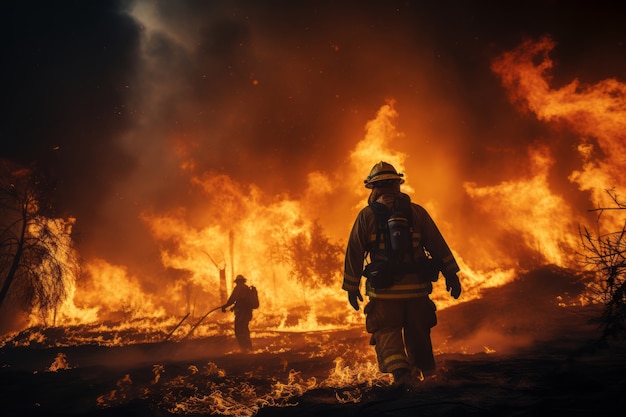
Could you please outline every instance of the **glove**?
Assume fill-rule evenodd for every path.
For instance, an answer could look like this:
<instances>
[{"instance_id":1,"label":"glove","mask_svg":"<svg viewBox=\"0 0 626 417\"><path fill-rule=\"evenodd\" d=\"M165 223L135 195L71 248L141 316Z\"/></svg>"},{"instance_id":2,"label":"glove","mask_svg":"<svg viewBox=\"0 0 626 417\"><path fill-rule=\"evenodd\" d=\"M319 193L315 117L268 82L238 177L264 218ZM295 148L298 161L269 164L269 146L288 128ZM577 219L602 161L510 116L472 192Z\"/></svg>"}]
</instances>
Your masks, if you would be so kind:
<instances>
[{"instance_id":1,"label":"glove","mask_svg":"<svg viewBox=\"0 0 626 417\"><path fill-rule=\"evenodd\" d=\"M348 298L349 302L354 309L354 310L358 311L359 309L359 305L357 299L363 302L363 298L359 290L355 290L353 291L349 291L348 294Z\"/></svg>"},{"instance_id":2,"label":"glove","mask_svg":"<svg viewBox=\"0 0 626 417\"><path fill-rule=\"evenodd\" d=\"M446 285L446 289L454 299L458 299L461 293L461 287L459 279L456 273L455 274L448 276L445 277Z\"/></svg>"},{"instance_id":3,"label":"glove","mask_svg":"<svg viewBox=\"0 0 626 417\"><path fill-rule=\"evenodd\" d=\"M225 313L226 313L226 306L225 305L221 307L222 312Z\"/></svg>"}]
</instances>

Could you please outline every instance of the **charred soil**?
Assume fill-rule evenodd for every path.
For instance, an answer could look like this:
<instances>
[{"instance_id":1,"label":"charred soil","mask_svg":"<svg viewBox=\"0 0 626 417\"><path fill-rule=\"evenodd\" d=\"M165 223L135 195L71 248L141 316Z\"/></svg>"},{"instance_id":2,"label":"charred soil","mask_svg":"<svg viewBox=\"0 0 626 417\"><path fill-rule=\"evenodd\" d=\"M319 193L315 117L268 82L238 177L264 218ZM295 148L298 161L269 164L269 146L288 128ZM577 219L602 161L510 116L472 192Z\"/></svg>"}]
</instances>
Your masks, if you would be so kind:
<instances>
[{"instance_id":1,"label":"charred soil","mask_svg":"<svg viewBox=\"0 0 626 417\"><path fill-rule=\"evenodd\" d=\"M592 320L600 314L600 306L560 305L554 298L563 301L563 293L575 296L580 282L559 270L543 270L521 277L519 282L486 292L482 298L440 311L438 326L433 329L433 342L436 350L437 372L418 383L408 391L393 389L385 376L371 377L371 368L355 369L365 357L374 362L368 335L360 328L308 333L253 332L256 346L264 346L249 354L238 353L232 334L179 342L131 344L112 347L89 345L12 347L9 342L0 350L1 396L5 416L158 416L181 415L292 416L533 416L547 413L551 415L588 416L612 412L626 390L626 343L616 340L602 341L599 327Z\"/></svg>"}]
</instances>

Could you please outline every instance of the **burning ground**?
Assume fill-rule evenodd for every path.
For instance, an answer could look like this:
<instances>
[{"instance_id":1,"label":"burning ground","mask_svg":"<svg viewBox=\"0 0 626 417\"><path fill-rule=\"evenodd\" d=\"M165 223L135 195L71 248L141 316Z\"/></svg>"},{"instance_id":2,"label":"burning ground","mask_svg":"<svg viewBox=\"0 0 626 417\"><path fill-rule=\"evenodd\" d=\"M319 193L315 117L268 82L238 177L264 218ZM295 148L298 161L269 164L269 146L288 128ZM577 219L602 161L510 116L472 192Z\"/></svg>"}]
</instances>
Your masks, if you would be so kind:
<instances>
[{"instance_id":1,"label":"burning ground","mask_svg":"<svg viewBox=\"0 0 626 417\"><path fill-rule=\"evenodd\" d=\"M31 329L4 340L0 352L3 406L10 415L79 415L232 415L236 416L313 415L353 416L374 415L536 415L545 411L576 416L612 410L624 385L623 370L626 363L622 342L599 343L598 326L591 321L599 316L599 307L576 304L587 278L557 267L545 267L527 273L511 284L486 291L482 298L441 311L433 334L438 372L424 380L415 391L401 395L390 388L390 377L377 371L372 347L361 327L312 331L278 330L256 316L252 324L255 349L251 354L238 353L228 318L207 316L203 331L216 335L186 337L192 324L179 326L179 334L164 342L170 329L162 323L107 324L54 329Z\"/></svg>"}]
</instances>

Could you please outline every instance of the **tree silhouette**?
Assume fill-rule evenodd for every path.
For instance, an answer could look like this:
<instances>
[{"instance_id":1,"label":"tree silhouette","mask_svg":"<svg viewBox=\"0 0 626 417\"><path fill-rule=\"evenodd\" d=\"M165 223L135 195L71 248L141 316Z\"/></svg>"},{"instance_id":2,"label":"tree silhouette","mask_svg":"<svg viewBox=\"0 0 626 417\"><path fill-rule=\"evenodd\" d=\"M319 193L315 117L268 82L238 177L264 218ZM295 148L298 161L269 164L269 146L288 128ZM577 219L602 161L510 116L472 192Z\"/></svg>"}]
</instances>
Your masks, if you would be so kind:
<instances>
[{"instance_id":1,"label":"tree silhouette","mask_svg":"<svg viewBox=\"0 0 626 417\"><path fill-rule=\"evenodd\" d=\"M296 280L305 288L316 288L334 285L337 281L337 277L341 272L341 268L337 265L341 265L340 259L343 254L343 247L338 244L331 242L324 232L320 224L316 220L312 225L308 234L302 233L295 235L290 241L286 243L287 247L285 252L289 263L292 267Z\"/></svg>"},{"instance_id":2,"label":"tree silhouette","mask_svg":"<svg viewBox=\"0 0 626 417\"><path fill-rule=\"evenodd\" d=\"M46 188L40 177L33 170L17 166L7 161L0 160L0 307L4 306L8 299L14 300L16 307L27 313L37 312L45 325L50 320L55 321L57 309L66 298L68 289L72 285L78 271L78 260L72 248L71 230L74 220L55 219L45 215L49 207L43 203Z\"/></svg>"},{"instance_id":3,"label":"tree silhouette","mask_svg":"<svg viewBox=\"0 0 626 417\"><path fill-rule=\"evenodd\" d=\"M626 223L623 224L621 230L605 233L601 232L600 222L602 214L609 210L626 210L626 204L619 201L618 196L614 190L606 190L616 206L595 209L599 214L597 221L598 225L598 232L593 233L585 227L580 227L580 234L584 252L584 263L592 267L600 277L597 288L604 304L604 309L600 319L603 330L603 337L626 337Z\"/></svg>"},{"instance_id":4,"label":"tree silhouette","mask_svg":"<svg viewBox=\"0 0 626 417\"><path fill-rule=\"evenodd\" d=\"M208 258L210 259L213 264L219 271L219 283L220 301L222 304L226 303L228 297L227 295L226 272L226 262L223 253L220 253L222 259L221 263L218 264L213 258L207 251L203 251Z\"/></svg>"}]
</instances>

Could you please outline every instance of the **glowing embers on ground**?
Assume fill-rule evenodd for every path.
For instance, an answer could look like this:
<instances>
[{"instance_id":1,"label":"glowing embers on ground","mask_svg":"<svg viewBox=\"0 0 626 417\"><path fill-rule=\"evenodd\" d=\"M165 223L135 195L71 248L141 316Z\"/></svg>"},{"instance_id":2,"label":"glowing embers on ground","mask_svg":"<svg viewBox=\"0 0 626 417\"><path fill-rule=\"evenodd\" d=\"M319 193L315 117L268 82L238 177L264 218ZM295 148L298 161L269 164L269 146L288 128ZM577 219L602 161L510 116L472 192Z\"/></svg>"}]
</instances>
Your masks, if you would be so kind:
<instances>
[{"instance_id":1,"label":"glowing embers on ground","mask_svg":"<svg viewBox=\"0 0 626 417\"><path fill-rule=\"evenodd\" d=\"M232 352L209 361L176 361L138 368L131 373L123 374L111 390L99 396L97 402L100 407L118 407L135 399L146 400L171 413L186 414L253 416L263 407L287 407L297 405L299 398L308 392L315 391L317 397L338 403L359 402L366 393L374 389L383 389L391 384L390 377L379 372L373 352L358 332L347 333L334 333L332 338L322 334L296 337L281 336L270 340L257 340L257 344L265 344L264 348L247 355ZM333 357L339 352L343 353L342 357Z\"/></svg>"},{"instance_id":2,"label":"glowing embers on ground","mask_svg":"<svg viewBox=\"0 0 626 417\"><path fill-rule=\"evenodd\" d=\"M200 367L191 364L187 367L155 365L152 371L152 378L147 381L148 371L136 378L128 374L121 377L111 391L98 397L97 401L100 407L118 406L134 399L152 400L160 407L170 412L180 414L194 414L252 416L262 407L285 407L298 405L298 398L310 391L316 390L318 396L341 403L360 401L366 392L375 387L382 388L390 386L391 381L388 376L380 374L370 362L350 365L344 363L342 359L335 360L336 367L327 371L327 377L305 376L302 371L291 369L285 372L273 372L257 364L261 361L269 368L272 364L267 358L256 361L257 369L239 374L230 374L211 361Z\"/></svg>"}]
</instances>

